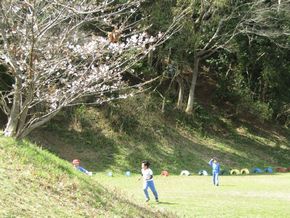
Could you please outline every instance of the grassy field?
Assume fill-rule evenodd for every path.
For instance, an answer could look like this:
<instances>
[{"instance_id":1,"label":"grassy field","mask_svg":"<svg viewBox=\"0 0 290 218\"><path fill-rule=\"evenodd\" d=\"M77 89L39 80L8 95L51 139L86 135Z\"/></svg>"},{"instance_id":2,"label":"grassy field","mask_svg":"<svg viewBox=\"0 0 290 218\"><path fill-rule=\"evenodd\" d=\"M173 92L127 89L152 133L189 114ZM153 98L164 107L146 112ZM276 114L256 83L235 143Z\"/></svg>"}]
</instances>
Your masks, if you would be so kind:
<instances>
[{"instance_id":1,"label":"grassy field","mask_svg":"<svg viewBox=\"0 0 290 218\"><path fill-rule=\"evenodd\" d=\"M275 217L280 218L285 217L290 217L290 174L260 175L238 176L224 176L220 178L221 182L221 186L217 187L212 186L210 176L192 176L188 177L170 176L166 178L159 176L155 176L155 184L160 196L160 203L158 204L153 200L149 203L145 203L142 188L142 181L137 181L138 176L127 177L119 175L112 177L108 177L100 173L93 178L112 189L117 188L122 190L131 200L135 200L139 204L143 204L150 208L157 208L160 210L166 210L174 212L180 217L235 217L252 217L271 218Z\"/></svg>"}]
</instances>

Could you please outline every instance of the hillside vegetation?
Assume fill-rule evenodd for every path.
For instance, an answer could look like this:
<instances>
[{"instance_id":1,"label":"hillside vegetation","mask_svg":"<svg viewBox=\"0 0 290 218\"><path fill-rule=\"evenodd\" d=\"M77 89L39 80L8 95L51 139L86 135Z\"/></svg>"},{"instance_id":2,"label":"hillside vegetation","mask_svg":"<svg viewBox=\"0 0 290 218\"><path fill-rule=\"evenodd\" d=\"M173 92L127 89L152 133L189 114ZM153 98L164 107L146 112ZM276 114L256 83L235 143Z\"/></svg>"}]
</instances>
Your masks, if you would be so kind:
<instances>
[{"instance_id":1,"label":"hillside vegetation","mask_svg":"<svg viewBox=\"0 0 290 218\"><path fill-rule=\"evenodd\" d=\"M144 94L122 101L109 104L98 108L81 106L64 112L43 128L33 133L31 138L66 160L70 161L74 158L80 158L84 166L90 170L101 172L106 171L123 172L128 169L135 173L139 173L141 160L149 158L157 175L162 169L167 169L171 173L178 174L180 170L187 169L192 172L197 172L201 169L209 169L207 163L210 157L215 156L219 158L223 169L228 170L232 168L274 167L287 166L290 156L289 147L290 134L288 130L270 123L260 121L253 115L246 113L238 118L229 117L221 110L206 108L201 104L196 105L194 115L188 115L176 109L169 103L164 113L160 111L161 105L156 97Z\"/></svg>"},{"instance_id":2,"label":"hillside vegetation","mask_svg":"<svg viewBox=\"0 0 290 218\"><path fill-rule=\"evenodd\" d=\"M1 182L0 205L0 217L154 217L174 217L173 215L162 213L151 208L146 208L138 205L127 199L123 194L116 190L108 190L91 177L86 176L75 171L70 164L65 161L27 141L21 142L17 142L10 138L4 138L0 136L0 174Z\"/></svg>"},{"instance_id":3,"label":"hillside vegetation","mask_svg":"<svg viewBox=\"0 0 290 218\"><path fill-rule=\"evenodd\" d=\"M0 217L175 217L179 214L183 216L224 216L224 211L232 218L238 206L240 216L253 216L288 217L287 206L280 201L289 201L289 187L282 190L290 174L259 175L240 177L226 175L220 189L207 190L206 183L210 177L177 177L183 169L196 175L200 170L211 170L208 164L210 158L217 157L224 172L228 173L230 169L278 167L290 167L290 7L290 1L177 0L173 1L156 0L82 1L34 1L0 0L0 127L0 175L1 179L0 208ZM144 204L141 186L136 180L143 159L150 160L157 186L161 183L159 204L154 203ZM94 173L94 177L88 177L74 170L70 162L76 158L81 160L81 166ZM217 195L202 208L199 202L207 202L214 190L222 196L220 202L226 209L215 203L221 198ZM189 190L178 188L171 192L183 178ZM170 177L160 177L161 170L169 170ZM256 203L266 197L264 190L269 193L262 203L265 208ZM125 178L124 173L129 170L133 174ZM272 213L260 213L255 207ZM167 178L172 183L171 188L166 185ZM194 188L202 190L192 194ZM242 178L240 185L236 178ZM107 176L109 171L114 177ZM190 183L195 178L197 183Z\"/></svg>"}]
</instances>

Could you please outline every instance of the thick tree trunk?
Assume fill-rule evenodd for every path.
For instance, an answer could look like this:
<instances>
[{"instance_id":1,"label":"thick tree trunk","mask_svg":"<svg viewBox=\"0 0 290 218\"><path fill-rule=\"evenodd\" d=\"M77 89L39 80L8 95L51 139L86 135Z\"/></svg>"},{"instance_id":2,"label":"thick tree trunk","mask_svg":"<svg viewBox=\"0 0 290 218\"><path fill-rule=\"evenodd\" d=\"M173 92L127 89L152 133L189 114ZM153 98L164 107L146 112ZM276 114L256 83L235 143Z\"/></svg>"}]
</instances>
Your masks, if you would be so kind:
<instances>
[{"instance_id":1,"label":"thick tree trunk","mask_svg":"<svg viewBox=\"0 0 290 218\"><path fill-rule=\"evenodd\" d=\"M14 92L12 108L8 118L8 121L6 127L4 131L4 135L10 137L14 137L18 139L21 139L28 135L30 132L47 122L51 119L62 109L61 107L57 110L47 114L46 115L41 117L28 120L26 119L28 118L29 106L33 98L33 86L30 90L29 88L30 93L26 96L26 100L22 104L22 99L23 97L21 91L21 83L18 82L21 80L17 80L15 84L15 88Z\"/></svg>"},{"instance_id":2,"label":"thick tree trunk","mask_svg":"<svg viewBox=\"0 0 290 218\"><path fill-rule=\"evenodd\" d=\"M178 96L177 107L178 109L182 109L184 96L184 82L182 78L178 78L177 80L178 84L178 90L179 88Z\"/></svg>"},{"instance_id":3,"label":"thick tree trunk","mask_svg":"<svg viewBox=\"0 0 290 218\"><path fill-rule=\"evenodd\" d=\"M19 123L17 129L16 137L22 134L20 133L23 132L23 131L26 121L29 109L29 107L33 99L34 86L32 84L29 90L28 88L28 94L27 94L25 102L24 101L22 108L21 106L21 111L19 115Z\"/></svg>"},{"instance_id":4,"label":"thick tree trunk","mask_svg":"<svg viewBox=\"0 0 290 218\"><path fill-rule=\"evenodd\" d=\"M21 85L20 78L16 77L14 92L13 99L12 107L8 118L8 123L7 121L6 127L4 131L4 135L7 136L15 136L17 129L17 128L19 121L20 106L21 94Z\"/></svg>"},{"instance_id":5,"label":"thick tree trunk","mask_svg":"<svg viewBox=\"0 0 290 218\"><path fill-rule=\"evenodd\" d=\"M8 117L8 121L5 128L4 133L5 136L11 137L15 135L16 133L17 126L18 122L17 117L18 113L11 112L10 116Z\"/></svg>"},{"instance_id":6,"label":"thick tree trunk","mask_svg":"<svg viewBox=\"0 0 290 218\"><path fill-rule=\"evenodd\" d=\"M191 114L193 109L194 101L195 89L198 73L199 61L199 57L195 57L194 60L194 66L192 78L190 90L188 99L187 106L185 112L189 114Z\"/></svg>"}]
</instances>

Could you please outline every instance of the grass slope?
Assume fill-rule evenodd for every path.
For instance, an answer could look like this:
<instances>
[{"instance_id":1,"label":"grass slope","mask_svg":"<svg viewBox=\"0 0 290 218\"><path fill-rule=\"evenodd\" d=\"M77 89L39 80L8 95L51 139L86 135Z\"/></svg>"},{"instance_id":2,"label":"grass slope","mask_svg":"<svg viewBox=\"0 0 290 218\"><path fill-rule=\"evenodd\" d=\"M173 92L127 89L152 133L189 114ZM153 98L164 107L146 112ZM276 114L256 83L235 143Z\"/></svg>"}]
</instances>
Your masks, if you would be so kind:
<instances>
[{"instance_id":1,"label":"grass slope","mask_svg":"<svg viewBox=\"0 0 290 218\"><path fill-rule=\"evenodd\" d=\"M160 105L157 99L148 95L143 95L98 108L88 107L81 107L65 112L41 129L32 134L33 139L61 157L70 161L75 158L80 158L84 166L93 171L105 171L112 170L118 172L123 172L128 169L139 174L141 159L149 159L152 163L156 173L167 168L171 173L178 174L183 168L196 173L200 169L209 169L207 163L210 157L215 156L219 158L223 169L227 170L233 168L273 167L280 166L289 167L290 149L290 131L271 124L263 123L253 118L236 120L227 118L225 114L216 111L210 112L198 105L195 109L195 114L191 116L186 115L168 106L165 113L160 113Z\"/></svg>"},{"instance_id":2,"label":"grass slope","mask_svg":"<svg viewBox=\"0 0 290 218\"><path fill-rule=\"evenodd\" d=\"M143 207L130 201L119 192L115 190L111 190L104 187L91 177L89 177L74 170L70 164L47 151L42 149L27 141L17 142L10 138L5 138L0 135L0 177L1 181L0 204L0 217L176 217L168 213L161 212L155 209Z\"/></svg>"}]
</instances>

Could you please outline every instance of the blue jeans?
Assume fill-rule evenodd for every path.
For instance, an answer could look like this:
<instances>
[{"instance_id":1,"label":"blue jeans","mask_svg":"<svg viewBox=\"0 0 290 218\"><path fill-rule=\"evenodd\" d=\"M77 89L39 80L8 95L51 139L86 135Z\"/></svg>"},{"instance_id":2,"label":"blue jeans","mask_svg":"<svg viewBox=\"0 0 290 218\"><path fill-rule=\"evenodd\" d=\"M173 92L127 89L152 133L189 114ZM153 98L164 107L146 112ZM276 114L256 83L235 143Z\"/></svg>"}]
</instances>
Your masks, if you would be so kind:
<instances>
[{"instance_id":1,"label":"blue jeans","mask_svg":"<svg viewBox=\"0 0 290 218\"><path fill-rule=\"evenodd\" d=\"M213 172L213 184L218 186L219 184L219 177L218 179L219 173L215 172Z\"/></svg>"},{"instance_id":2,"label":"blue jeans","mask_svg":"<svg viewBox=\"0 0 290 218\"><path fill-rule=\"evenodd\" d=\"M148 188L150 188L156 200L158 200L158 195L156 190L155 187L153 180L149 181L144 181L143 190L145 194L146 200L149 200L150 199L149 196L148 192Z\"/></svg>"}]
</instances>

